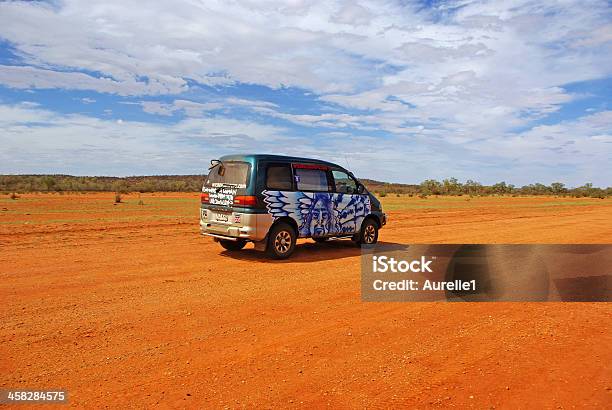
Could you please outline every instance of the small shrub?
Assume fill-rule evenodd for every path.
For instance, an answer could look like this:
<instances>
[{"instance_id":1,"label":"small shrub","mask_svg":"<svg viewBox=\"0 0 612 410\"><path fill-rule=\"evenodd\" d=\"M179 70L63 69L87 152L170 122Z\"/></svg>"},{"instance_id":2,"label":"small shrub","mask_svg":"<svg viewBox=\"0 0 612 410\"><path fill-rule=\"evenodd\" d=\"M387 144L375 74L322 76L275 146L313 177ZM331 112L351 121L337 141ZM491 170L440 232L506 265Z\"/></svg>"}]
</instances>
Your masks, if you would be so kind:
<instances>
[{"instance_id":1,"label":"small shrub","mask_svg":"<svg viewBox=\"0 0 612 410\"><path fill-rule=\"evenodd\" d=\"M384 191L383 191L379 193L379 195L382 199L383 198L387 196L387 193Z\"/></svg>"},{"instance_id":2,"label":"small shrub","mask_svg":"<svg viewBox=\"0 0 612 410\"><path fill-rule=\"evenodd\" d=\"M420 193L419 198L423 199L427 199L429 197L425 194L421 194Z\"/></svg>"},{"instance_id":3,"label":"small shrub","mask_svg":"<svg viewBox=\"0 0 612 410\"><path fill-rule=\"evenodd\" d=\"M19 198L19 196L15 193L14 192L10 194L10 199L15 200Z\"/></svg>"},{"instance_id":4,"label":"small shrub","mask_svg":"<svg viewBox=\"0 0 612 410\"><path fill-rule=\"evenodd\" d=\"M122 196L120 192L115 192L115 197L114 202L117 203L121 203L122 201Z\"/></svg>"},{"instance_id":5,"label":"small shrub","mask_svg":"<svg viewBox=\"0 0 612 410\"><path fill-rule=\"evenodd\" d=\"M138 203L138 205L144 205L144 203L142 199L140 199Z\"/></svg>"},{"instance_id":6,"label":"small shrub","mask_svg":"<svg viewBox=\"0 0 612 410\"><path fill-rule=\"evenodd\" d=\"M400 195L399 193L395 195L397 196L395 197L398 197L399 199Z\"/></svg>"}]
</instances>

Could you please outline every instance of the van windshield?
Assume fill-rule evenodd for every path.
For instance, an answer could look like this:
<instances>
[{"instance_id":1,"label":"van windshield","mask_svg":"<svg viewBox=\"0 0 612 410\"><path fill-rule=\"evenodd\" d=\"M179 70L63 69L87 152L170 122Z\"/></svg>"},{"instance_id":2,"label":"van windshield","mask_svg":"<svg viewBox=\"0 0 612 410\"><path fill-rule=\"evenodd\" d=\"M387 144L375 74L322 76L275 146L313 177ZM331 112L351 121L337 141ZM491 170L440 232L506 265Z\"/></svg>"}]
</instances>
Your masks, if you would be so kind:
<instances>
[{"instance_id":1,"label":"van windshield","mask_svg":"<svg viewBox=\"0 0 612 410\"><path fill-rule=\"evenodd\" d=\"M232 161L223 161L218 163L210 169L206 182L206 186L233 185L244 188L248 185L248 181L250 172L250 164L246 162Z\"/></svg>"}]
</instances>

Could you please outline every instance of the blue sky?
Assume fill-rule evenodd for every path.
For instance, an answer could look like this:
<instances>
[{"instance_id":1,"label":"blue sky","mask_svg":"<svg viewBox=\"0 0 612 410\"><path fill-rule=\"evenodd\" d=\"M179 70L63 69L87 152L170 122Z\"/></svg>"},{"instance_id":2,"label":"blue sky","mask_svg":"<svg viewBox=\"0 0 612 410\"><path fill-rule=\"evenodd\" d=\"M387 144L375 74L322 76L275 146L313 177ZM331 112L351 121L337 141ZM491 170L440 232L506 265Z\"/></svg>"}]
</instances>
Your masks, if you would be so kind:
<instances>
[{"instance_id":1,"label":"blue sky","mask_svg":"<svg viewBox=\"0 0 612 410\"><path fill-rule=\"evenodd\" d=\"M204 173L210 159L229 153L259 152L318 157L350 167L359 177L410 183L430 178L456 177L490 183L502 181L517 184L560 181L574 187L590 181L600 186L611 186L612 122L612 14L607 1L580 2L502 1L206 1L148 2L146 9L120 1L91 2L66 0L50 2L0 2L0 173L66 173L80 175L181 174Z\"/></svg>"}]
</instances>

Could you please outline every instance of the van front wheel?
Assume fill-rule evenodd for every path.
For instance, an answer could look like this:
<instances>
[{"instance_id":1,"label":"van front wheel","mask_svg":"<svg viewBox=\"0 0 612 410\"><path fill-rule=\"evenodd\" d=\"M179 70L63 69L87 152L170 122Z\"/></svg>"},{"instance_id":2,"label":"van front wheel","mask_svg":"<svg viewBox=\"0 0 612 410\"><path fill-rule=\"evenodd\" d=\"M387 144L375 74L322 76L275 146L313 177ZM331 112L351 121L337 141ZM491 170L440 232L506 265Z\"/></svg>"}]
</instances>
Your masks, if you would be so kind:
<instances>
[{"instance_id":1,"label":"van front wheel","mask_svg":"<svg viewBox=\"0 0 612 410\"><path fill-rule=\"evenodd\" d=\"M219 240L219 242L224 249L231 251L235 251L240 250L246 245L246 241L244 240L238 240L234 241L230 240L224 240L223 239Z\"/></svg>"},{"instance_id":2,"label":"van front wheel","mask_svg":"<svg viewBox=\"0 0 612 410\"><path fill-rule=\"evenodd\" d=\"M281 222L274 226L270 231L268 236L267 253L269 256L275 259L284 259L289 257L294 251L296 244L297 235L293 227L286 223Z\"/></svg>"},{"instance_id":3,"label":"van front wheel","mask_svg":"<svg viewBox=\"0 0 612 410\"><path fill-rule=\"evenodd\" d=\"M362 224L360 232L358 236L358 241L359 245L373 245L377 243L378 237L378 226L376 222L372 219L366 219Z\"/></svg>"}]
</instances>

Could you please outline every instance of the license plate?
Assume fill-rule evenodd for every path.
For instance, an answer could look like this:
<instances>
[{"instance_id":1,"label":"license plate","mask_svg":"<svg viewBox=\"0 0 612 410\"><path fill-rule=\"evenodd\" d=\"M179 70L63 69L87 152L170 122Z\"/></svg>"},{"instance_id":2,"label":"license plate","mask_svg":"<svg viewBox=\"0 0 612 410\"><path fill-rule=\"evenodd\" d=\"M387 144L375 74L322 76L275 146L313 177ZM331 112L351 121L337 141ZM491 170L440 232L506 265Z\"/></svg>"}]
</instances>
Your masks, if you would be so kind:
<instances>
[{"instance_id":1,"label":"license plate","mask_svg":"<svg viewBox=\"0 0 612 410\"><path fill-rule=\"evenodd\" d=\"M219 213L215 213L214 215L214 219L219 222L228 222L229 220L229 214Z\"/></svg>"}]
</instances>

